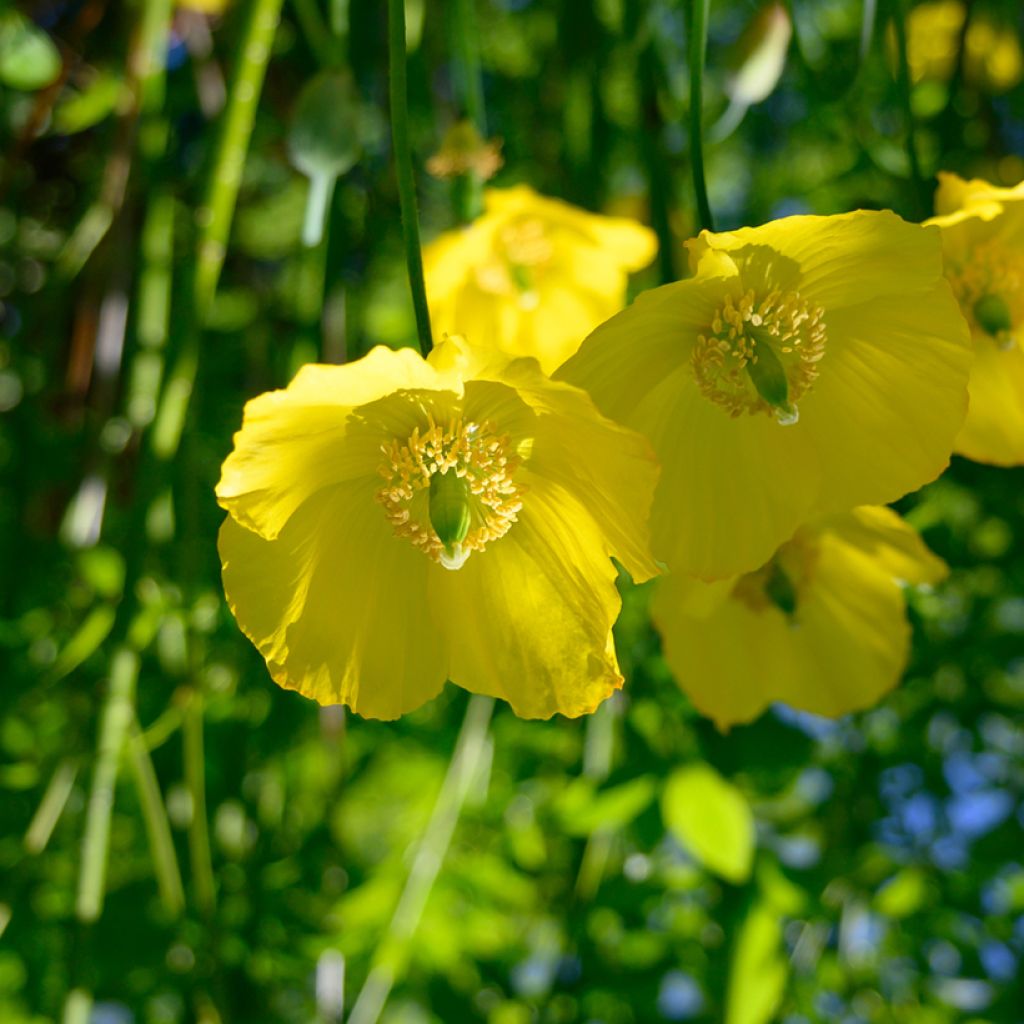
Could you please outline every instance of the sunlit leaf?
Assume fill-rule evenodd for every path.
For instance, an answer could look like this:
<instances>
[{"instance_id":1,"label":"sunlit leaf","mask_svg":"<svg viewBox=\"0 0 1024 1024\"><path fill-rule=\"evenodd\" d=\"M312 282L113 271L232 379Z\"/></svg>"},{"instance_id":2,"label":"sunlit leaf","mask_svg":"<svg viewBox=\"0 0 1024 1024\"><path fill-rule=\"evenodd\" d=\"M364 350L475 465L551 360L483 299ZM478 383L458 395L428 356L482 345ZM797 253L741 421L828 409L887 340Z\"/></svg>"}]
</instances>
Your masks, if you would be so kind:
<instances>
[{"instance_id":1,"label":"sunlit leaf","mask_svg":"<svg viewBox=\"0 0 1024 1024\"><path fill-rule=\"evenodd\" d=\"M749 804L742 793L707 764L694 764L678 770L669 778L662 795L662 814L667 827L692 855L709 869L727 880L738 884L746 881L750 874L755 844L754 820Z\"/></svg>"},{"instance_id":2,"label":"sunlit leaf","mask_svg":"<svg viewBox=\"0 0 1024 1024\"><path fill-rule=\"evenodd\" d=\"M24 91L33 91L44 88L54 82L61 72L62 63L59 51L48 35L15 10L9 10L0 15L0 82L12 88Z\"/></svg>"}]
</instances>

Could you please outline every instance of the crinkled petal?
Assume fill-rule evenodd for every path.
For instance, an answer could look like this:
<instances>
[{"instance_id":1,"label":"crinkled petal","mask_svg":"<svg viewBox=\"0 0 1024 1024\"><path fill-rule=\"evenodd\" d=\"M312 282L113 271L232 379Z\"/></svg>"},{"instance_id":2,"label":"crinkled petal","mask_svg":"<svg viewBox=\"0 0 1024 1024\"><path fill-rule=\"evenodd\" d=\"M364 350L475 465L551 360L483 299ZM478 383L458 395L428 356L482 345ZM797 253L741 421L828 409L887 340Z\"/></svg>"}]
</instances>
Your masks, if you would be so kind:
<instances>
[{"instance_id":1,"label":"crinkled petal","mask_svg":"<svg viewBox=\"0 0 1024 1024\"><path fill-rule=\"evenodd\" d=\"M432 580L431 600L450 637L450 678L465 689L505 699L522 718L548 718L557 712L572 717L592 711L622 683L612 643L611 629L620 609L615 567L604 552L604 540L587 511L575 497L547 480L529 475L529 501L511 531L468 560L459 570Z\"/></svg>"},{"instance_id":2,"label":"crinkled petal","mask_svg":"<svg viewBox=\"0 0 1024 1024\"><path fill-rule=\"evenodd\" d=\"M619 560L637 582L649 579L659 571L650 554L648 522L658 471L653 450L645 437L602 416L587 393L577 388L542 377L532 360L519 360L506 368L505 377L537 415L528 464L531 473L557 484L580 503L600 531L604 553Z\"/></svg>"},{"instance_id":3,"label":"crinkled petal","mask_svg":"<svg viewBox=\"0 0 1024 1024\"><path fill-rule=\"evenodd\" d=\"M830 313L827 322L829 343L816 386L800 403L801 423L818 451L822 475L820 497L814 513L828 513L867 503L881 504L892 501L938 476L948 463L954 439L965 416L971 351L968 330L947 284L937 281L926 301L909 302L902 294L882 297Z\"/></svg>"},{"instance_id":4,"label":"crinkled petal","mask_svg":"<svg viewBox=\"0 0 1024 1024\"><path fill-rule=\"evenodd\" d=\"M446 680L445 638L431 618L427 577L444 571L403 539L395 537L374 497L373 486L361 481L321 490L295 510L275 540L267 540L227 517L218 536L226 596L240 627L261 652L276 683L324 704L344 704L365 717L392 719L423 704L438 693Z\"/></svg>"},{"instance_id":5,"label":"crinkled petal","mask_svg":"<svg viewBox=\"0 0 1024 1024\"><path fill-rule=\"evenodd\" d=\"M234 448L224 462L216 492L219 503L238 521L269 540L277 536L296 509L321 488L375 472L380 452L372 445L350 442L348 431L351 410L401 388L436 388L442 385L438 374L414 350L377 347L361 360L342 366L310 365L303 367L287 389L262 394L246 404L242 429L234 436Z\"/></svg>"},{"instance_id":6,"label":"crinkled petal","mask_svg":"<svg viewBox=\"0 0 1024 1024\"><path fill-rule=\"evenodd\" d=\"M751 277L751 271L770 271L772 284L798 291L805 300L824 307L827 316L835 310L887 296L908 296L931 290L941 273L941 247L938 232L908 223L890 211L856 211L848 214L828 216L801 215L782 218L757 227L716 234L705 232L688 244L692 260L699 263L708 247L730 253L743 265L745 281Z\"/></svg>"}]
</instances>

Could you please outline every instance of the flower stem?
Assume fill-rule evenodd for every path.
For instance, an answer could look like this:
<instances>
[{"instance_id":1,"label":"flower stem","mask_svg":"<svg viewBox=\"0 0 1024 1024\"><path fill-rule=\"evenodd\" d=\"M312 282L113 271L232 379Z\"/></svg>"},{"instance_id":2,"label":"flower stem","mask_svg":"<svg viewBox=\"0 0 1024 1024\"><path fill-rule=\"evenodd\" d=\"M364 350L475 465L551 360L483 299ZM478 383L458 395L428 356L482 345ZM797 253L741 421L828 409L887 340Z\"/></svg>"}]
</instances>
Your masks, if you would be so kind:
<instances>
[{"instance_id":1,"label":"flower stem","mask_svg":"<svg viewBox=\"0 0 1024 1024\"><path fill-rule=\"evenodd\" d=\"M404 888L385 935L375 952L369 974L352 1009L348 1024L376 1024L407 955L431 891L445 859L458 820L474 779L487 751L487 731L494 704L493 698L475 695L470 698L450 763L428 823L419 844Z\"/></svg>"},{"instance_id":2,"label":"flower stem","mask_svg":"<svg viewBox=\"0 0 1024 1024\"><path fill-rule=\"evenodd\" d=\"M698 221L702 229L713 231L714 225L707 195L704 164L702 123L703 115L703 81L707 35L707 23L710 0L691 0L690 9L689 55L690 71L690 103L689 124L690 158Z\"/></svg>"},{"instance_id":3,"label":"flower stem","mask_svg":"<svg viewBox=\"0 0 1024 1024\"><path fill-rule=\"evenodd\" d=\"M108 693L102 715L97 756L86 814L76 906L76 916L81 923L90 924L98 920L103 905L108 858L110 829L115 790L120 764L133 714L135 689L139 666L139 655L128 646L122 646L114 654L111 663Z\"/></svg>"},{"instance_id":4,"label":"flower stem","mask_svg":"<svg viewBox=\"0 0 1024 1024\"><path fill-rule=\"evenodd\" d=\"M911 86L904 15L904 8L902 0L891 0L891 17L895 33L898 53L898 86L906 124L906 148L909 166L914 192L915 214L919 217L927 216L929 205L929 190L923 176L917 148L915 121L911 100Z\"/></svg>"},{"instance_id":5,"label":"flower stem","mask_svg":"<svg viewBox=\"0 0 1024 1024\"><path fill-rule=\"evenodd\" d=\"M409 133L405 15L404 0L389 0L389 65L391 128L407 265L421 353L426 356L433 347L423 271L419 234L417 206Z\"/></svg>"}]
</instances>

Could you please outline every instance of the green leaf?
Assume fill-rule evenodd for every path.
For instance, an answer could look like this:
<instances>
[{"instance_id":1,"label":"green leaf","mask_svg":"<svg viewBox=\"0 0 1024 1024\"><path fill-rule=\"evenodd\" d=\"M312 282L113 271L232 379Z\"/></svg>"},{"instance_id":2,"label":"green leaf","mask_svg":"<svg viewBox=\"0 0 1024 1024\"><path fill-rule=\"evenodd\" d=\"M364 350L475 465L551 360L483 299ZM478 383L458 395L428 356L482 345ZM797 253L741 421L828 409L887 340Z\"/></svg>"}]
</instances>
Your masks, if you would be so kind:
<instances>
[{"instance_id":1,"label":"green leaf","mask_svg":"<svg viewBox=\"0 0 1024 1024\"><path fill-rule=\"evenodd\" d=\"M0 82L12 88L24 91L35 91L50 85L59 77L62 67L62 62L58 49L48 35L17 11L9 10L0 15Z\"/></svg>"},{"instance_id":2,"label":"green leaf","mask_svg":"<svg viewBox=\"0 0 1024 1024\"><path fill-rule=\"evenodd\" d=\"M580 836L588 835L598 830L612 831L623 827L635 819L648 805L654 797L656 789L655 780L650 776L643 776L593 794L585 793L582 786L574 793L575 798L567 802L562 809L562 825L567 834Z\"/></svg>"},{"instance_id":3,"label":"green leaf","mask_svg":"<svg viewBox=\"0 0 1024 1024\"><path fill-rule=\"evenodd\" d=\"M94 126L115 112L123 87L121 77L105 71L100 73L82 91L68 90L54 109L53 133L65 135L78 133Z\"/></svg>"},{"instance_id":4,"label":"green leaf","mask_svg":"<svg viewBox=\"0 0 1024 1024\"><path fill-rule=\"evenodd\" d=\"M707 869L736 884L744 883L750 876L755 845L754 819L749 805L743 794L708 765L701 763L678 769L669 779L662 794L662 814L666 827Z\"/></svg>"}]
</instances>

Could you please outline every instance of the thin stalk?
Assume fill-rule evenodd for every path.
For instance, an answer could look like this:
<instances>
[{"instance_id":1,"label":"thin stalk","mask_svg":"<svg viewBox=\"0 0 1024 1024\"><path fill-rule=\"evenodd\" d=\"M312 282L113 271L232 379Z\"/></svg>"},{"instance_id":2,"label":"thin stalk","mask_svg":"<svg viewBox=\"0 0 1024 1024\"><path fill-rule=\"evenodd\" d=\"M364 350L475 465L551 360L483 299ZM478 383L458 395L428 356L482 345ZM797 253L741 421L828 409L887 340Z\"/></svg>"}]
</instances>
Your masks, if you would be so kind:
<instances>
[{"instance_id":1,"label":"thin stalk","mask_svg":"<svg viewBox=\"0 0 1024 1024\"><path fill-rule=\"evenodd\" d=\"M292 0L292 6L301 30L307 44L321 67L327 69L338 67L342 63L340 49L337 38L333 36L321 14L317 0Z\"/></svg>"},{"instance_id":2,"label":"thin stalk","mask_svg":"<svg viewBox=\"0 0 1024 1024\"><path fill-rule=\"evenodd\" d=\"M185 777L186 787L191 797L192 813L188 834L188 841L196 904L203 914L211 914L215 906L216 897L208 825L205 789L205 777L203 703L203 696L198 690L193 692L183 713L183 738Z\"/></svg>"},{"instance_id":3,"label":"thin stalk","mask_svg":"<svg viewBox=\"0 0 1024 1024\"><path fill-rule=\"evenodd\" d=\"M165 461L176 455L198 369L199 357L199 334L209 313L225 258L230 230L258 104L283 0L250 0L239 49L240 54L232 79L215 154L206 183L204 201L196 213L198 236L192 300L188 307L193 322L185 328L181 349L168 377L152 434L152 448L159 460Z\"/></svg>"},{"instance_id":4,"label":"thin stalk","mask_svg":"<svg viewBox=\"0 0 1024 1024\"><path fill-rule=\"evenodd\" d=\"M76 906L76 916L81 923L90 924L99 918L104 900L110 829L115 789L129 725L132 719L135 688L139 667L139 655L128 646L121 646L112 657L108 692L102 715L97 755L86 814Z\"/></svg>"},{"instance_id":5,"label":"thin stalk","mask_svg":"<svg viewBox=\"0 0 1024 1024\"><path fill-rule=\"evenodd\" d=\"M37 810L24 836L24 846L27 852L36 855L44 850L65 807L72 791L79 767L74 758L63 758L54 773Z\"/></svg>"},{"instance_id":6,"label":"thin stalk","mask_svg":"<svg viewBox=\"0 0 1024 1024\"><path fill-rule=\"evenodd\" d=\"M239 58L229 87L228 98L212 168L207 183L205 200L196 214L199 231L194 297L199 323L204 323L214 296L226 253L228 239L256 113L280 15L282 0L250 0L239 50Z\"/></svg>"},{"instance_id":7,"label":"thin stalk","mask_svg":"<svg viewBox=\"0 0 1024 1024\"><path fill-rule=\"evenodd\" d=\"M911 99L911 85L903 4L902 0L891 0L891 16L896 38L898 54L898 87L906 125L906 134L905 143L914 193L915 219L926 217L929 209L929 190L923 176L916 141L916 128Z\"/></svg>"},{"instance_id":8,"label":"thin stalk","mask_svg":"<svg viewBox=\"0 0 1024 1024\"><path fill-rule=\"evenodd\" d=\"M407 956L429 896L447 854L452 837L474 777L487 750L487 731L494 703L493 698L476 696L470 698L449 767L426 828L420 841L404 888L385 935L374 954L370 972L353 1007L348 1024L376 1024Z\"/></svg>"},{"instance_id":9,"label":"thin stalk","mask_svg":"<svg viewBox=\"0 0 1024 1024\"><path fill-rule=\"evenodd\" d=\"M153 860L154 870L162 902L169 913L176 918L182 913L185 903L184 890L167 812L151 757L137 719L132 719L128 747L130 760Z\"/></svg>"},{"instance_id":10,"label":"thin stalk","mask_svg":"<svg viewBox=\"0 0 1024 1024\"><path fill-rule=\"evenodd\" d=\"M486 136L486 117L477 25L475 13L474 0L455 0L452 7L451 40L454 53L457 87L464 109L465 116L472 122L482 138Z\"/></svg>"},{"instance_id":11,"label":"thin stalk","mask_svg":"<svg viewBox=\"0 0 1024 1024\"><path fill-rule=\"evenodd\" d=\"M405 12L405 0L388 0L390 106L392 137L407 266L415 314L421 355L427 355L432 348L432 337L422 264L415 184L409 135Z\"/></svg>"},{"instance_id":12,"label":"thin stalk","mask_svg":"<svg viewBox=\"0 0 1024 1024\"><path fill-rule=\"evenodd\" d=\"M701 229L714 231L713 219L707 195L704 164L702 123L703 119L703 82L707 36L707 25L710 0L691 0L690 9L691 14L689 38L690 89L689 134L691 167L697 215Z\"/></svg>"}]
</instances>

